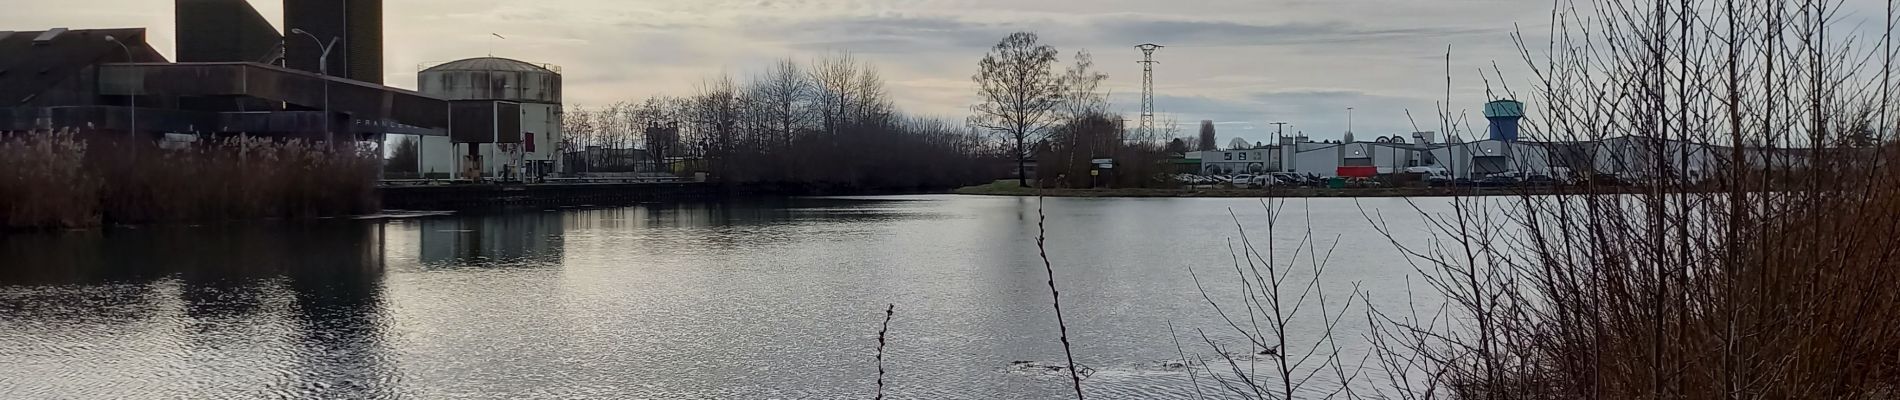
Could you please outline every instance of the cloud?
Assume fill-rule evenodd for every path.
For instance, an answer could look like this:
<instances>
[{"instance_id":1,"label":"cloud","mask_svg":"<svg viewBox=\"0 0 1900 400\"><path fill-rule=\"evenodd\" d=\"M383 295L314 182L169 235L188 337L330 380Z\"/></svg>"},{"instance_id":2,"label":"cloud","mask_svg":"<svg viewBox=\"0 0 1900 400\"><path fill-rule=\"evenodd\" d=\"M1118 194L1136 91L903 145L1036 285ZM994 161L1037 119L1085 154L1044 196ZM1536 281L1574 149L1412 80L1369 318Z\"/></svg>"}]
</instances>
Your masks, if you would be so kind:
<instances>
[{"instance_id":1,"label":"cloud","mask_svg":"<svg viewBox=\"0 0 1900 400\"><path fill-rule=\"evenodd\" d=\"M1388 42L1393 40L1420 41L1444 41L1454 36L1502 32L1498 29L1479 29L1448 27L1375 28L1347 22L1254 22L1198 19L1126 18L1116 17L1096 17L1089 27L1094 31L1128 39L1128 41L1143 40L1154 43L1202 46L1232 46L1299 45Z\"/></svg>"},{"instance_id":2,"label":"cloud","mask_svg":"<svg viewBox=\"0 0 1900 400\"><path fill-rule=\"evenodd\" d=\"M385 4L390 82L412 82L411 66L490 54L565 67L568 102L598 104L664 94L688 94L695 83L722 72L743 78L779 58L807 60L832 51L851 51L881 70L899 107L909 112L956 115L976 100L968 81L978 58L997 40L1014 31L1035 31L1066 55L1083 48L1092 50L1117 107L1132 119L1139 105L1140 54L1131 47L1144 41L1165 44L1156 78L1159 111L1184 123L1188 132L1202 119L1214 119L1224 132L1260 132L1272 121L1292 121L1304 130L1335 135L1344 130L1343 107L1360 107L1359 131L1410 129L1402 110L1428 108L1442 95L1443 45L1456 42L1461 72L1502 59L1509 74L1514 55L1504 34L1513 18L1541 18L1548 4L1494 0L1395 0L1307 1L1203 0L1169 3L1126 0L571 0L546 3L524 3L495 0L410 0ZM161 48L170 48L170 2L101 0L84 10L31 1L0 16L0 29L32 29L53 26L91 27L150 26ZM506 34L509 40L493 40L487 32Z\"/></svg>"},{"instance_id":3,"label":"cloud","mask_svg":"<svg viewBox=\"0 0 1900 400\"><path fill-rule=\"evenodd\" d=\"M1070 15L1066 16L1027 14L999 17L884 13L880 14L828 16L799 20L759 17L742 24L748 35L763 40L785 41L795 48L813 50L846 49L871 53L925 52L949 48L985 48L1010 32L1027 30L1043 33L1050 43L1067 42L1132 44L1150 42L1176 46L1277 46L1366 43L1389 44L1399 41L1449 42L1453 37L1504 32L1504 28L1480 29L1460 27L1412 27L1378 28L1345 22L1265 22L1187 18L1125 14Z\"/></svg>"},{"instance_id":4,"label":"cloud","mask_svg":"<svg viewBox=\"0 0 1900 400\"><path fill-rule=\"evenodd\" d=\"M863 53L907 53L976 46L987 46L986 42L1007 34L1009 30L1003 25L968 21L946 16L890 15L862 15L858 16L841 16L789 21L769 19L760 19L747 24L746 35L762 40L780 41L795 49L810 51L846 50Z\"/></svg>"}]
</instances>

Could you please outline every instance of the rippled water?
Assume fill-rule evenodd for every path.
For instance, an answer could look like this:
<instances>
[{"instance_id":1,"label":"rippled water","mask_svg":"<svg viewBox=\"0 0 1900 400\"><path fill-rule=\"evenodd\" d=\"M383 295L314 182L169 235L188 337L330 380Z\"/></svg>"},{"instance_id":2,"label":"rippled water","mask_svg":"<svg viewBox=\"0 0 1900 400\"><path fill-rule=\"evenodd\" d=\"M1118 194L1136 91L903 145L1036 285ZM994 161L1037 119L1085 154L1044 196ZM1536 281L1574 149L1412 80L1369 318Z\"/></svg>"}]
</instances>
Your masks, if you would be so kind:
<instances>
[{"instance_id":1,"label":"rippled water","mask_svg":"<svg viewBox=\"0 0 1900 400\"><path fill-rule=\"evenodd\" d=\"M105 232L0 236L0 398L863 398L875 391L877 330L887 304L897 305L886 352L887 392L894 398L1057 398L1067 393L1066 375L1043 367L1064 360L1036 246L1037 200L999 197L911 196L863 198L818 198L520 213L375 223L335 222L301 226L219 226L112 230ZM1094 369L1085 389L1101 398L1185 398L1194 394L1167 326L1173 323L1187 352L1212 357L1197 328L1222 345L1241 344L1196 290L1189 266L1206 281L1216 300L1235 301L1228 239L1237 237L1233 209L1257 243L1264 241L1265 211L1256 199L1048 199L1049 245L1078 362ZM1325 284L1339 302L1356 282L1382 302L1403 302L1410 268L1361 216L1361 207L1386 213L1400 233L1419 233L1413 208L1397 199L1292 201L1282 231L1304 231L1307 214L1323 250L1339 237ZM1341 325L1343 357L1356 362L1364 352L1362 315ZM1298 245L1301 235L1283 234L1272 239L1283 248ZM1295 337L1316 337L1317 322L1296 327ZM1218 392L1203 375L1203 391ZM1319 376L1315 388L1338 379Z\"/></svg>"}]
</instances>

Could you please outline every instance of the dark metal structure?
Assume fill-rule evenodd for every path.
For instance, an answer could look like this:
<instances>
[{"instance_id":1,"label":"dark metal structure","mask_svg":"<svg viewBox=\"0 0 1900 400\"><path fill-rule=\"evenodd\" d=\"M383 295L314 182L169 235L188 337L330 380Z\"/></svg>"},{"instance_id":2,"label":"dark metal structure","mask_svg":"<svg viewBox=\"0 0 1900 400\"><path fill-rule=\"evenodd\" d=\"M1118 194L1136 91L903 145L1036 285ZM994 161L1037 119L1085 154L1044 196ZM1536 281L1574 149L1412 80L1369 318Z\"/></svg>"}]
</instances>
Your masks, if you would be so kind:
<instances>
[{"instance_id":1,"label":"dark metal structure","mask_svg":"<svg viewBox=\"0 0 1900 400\"><path fill-rule=\"evenodd\" d=\"M1146 138L1153 136L1154 132L1153 65L1157 63L1153 58L1153 53L1164 46L1151 43L1135 46L1143 52L1143 60L1138 62L1143 65L1142 104L1139 127L1137 131L1141 137Z\"/></svg>"},{"instance_id":2,"label":"dark metal structure","mask_svg":"<svg viewBox=\"0 0 1900 400\"><path fill-rule=\"evenodd\" d=\"M175 6L177 37L176 59L181 62L254 62L276 65L282 57L284 36L279 32L245 0L176 0Z\"/></svg>"},{"instance_id":3,"label":"dark metal structure","mask_svg":"<svg viewBox=\"0 0 1900 400\"><path fill-rule=\"evenodd\" d=\"M95 65L108 62L164 62L165 58L145 43L145 30L141 28L82 30L61 29L25 32L0 31L0 107L100 105L115 105L108 99L99 99L94 92ZM105 39L109 36L115 38L117 43Z\"/></svg>"},{"instance_id":4,"label":"dark metal structure","mask_svg":"<svg viewBox=\"0 0 1900 400\"><path fill-rule=\"evenodd\" d=\"M453 118L450 134L452 143L519 143L522 137L520 104L515 102L480 100L450 101L450 112Z\"/></svg>"},{"instance_id":5,"label":"dark metal structure","mask_svg":"<svg viewBox=\"0 0 1900 400\"><path fill-rule=\"evenodd\" d=\"M326 124L345 134L370 135L389 133L446 135L449 127L448 101L410 91L255 62L217 62L169 63L146 43L144 29L54 30L27 32L0 32L0 130L71 128L152 132L235 133L290 135L320 134ZM327 107L323 96L325 85L330 93ZM137 118L132 117L132 104L138 105Z\"/></svg>"},{"instance_id":6,"label":"dark metal structure","mask_svg":"<svg viewBox=\"0 0 1900 400\"><path fill-rule=\"evenodd\" d=\"M329 107L333 112L355 119L392 121L408 125L429 128L448 128L447 101L415 92L258 63L139 63L135 64L107 64L100 67L100 94L111 96L133 95L155 97L246 97L285 103L313 110L323 107L323 86L327 80L330 87Z\"/></svg>"},{"instance_id":7,"label":"dark metal structure","mask_svg":"<svg viewBox=\"0 0 1900 400\"><path fill-rule=\"evenodd\" d=\"M383 83L383 25L382 0L284 0L284 29L301 29L311 34L316 40L300 35L286 35L285 66L311 72L320 72L319 61L323 51L321 43L336 38L337 43L329 55L329 74L359 81L379 84Z\"/></svg>"}]
</instances>

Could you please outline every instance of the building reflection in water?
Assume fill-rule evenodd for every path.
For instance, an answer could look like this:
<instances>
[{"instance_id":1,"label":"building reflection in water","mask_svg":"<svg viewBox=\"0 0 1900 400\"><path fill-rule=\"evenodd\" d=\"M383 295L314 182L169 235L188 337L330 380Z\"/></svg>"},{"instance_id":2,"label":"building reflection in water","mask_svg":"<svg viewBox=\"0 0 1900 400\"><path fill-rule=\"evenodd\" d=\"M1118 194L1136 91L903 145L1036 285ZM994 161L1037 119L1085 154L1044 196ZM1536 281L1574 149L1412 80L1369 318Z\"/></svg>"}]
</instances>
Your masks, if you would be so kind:
<instances>
[{"instance_id":1,"label":"building reflection in water","mask_svg":"<svg viewBox=\"0 0 1900 400\"><path fill-rule=\"evenodd\" d=\"M462 216L426 219L406 222L416 225L419 232L419 259L425 267L455 266L459 267L513 265L558 265L562 259L565 224L561 213L542 212L477 216Z\"/></svg>"},{"instance_id":2,"label":"building reflection in water","mask_svg":"<svg viewBox=\"0 0 1900 400\"><path fill-rule=\"evenodd\" d=\"M204 396L202 382L183 381L162 383L117 380L128 375L87 373L111 368L177 369L182 361L187 371L133 371L213 376L234 387L256 388L253 397L334 398L390 397L377 391L399 376L388 350L388 317L383 297L384 261L381 224L325 223L299 226L238 226L118 229L95 232L9 235L0 243L0 311L0 364L26 367L13 370L26 386L14 395L59 397L77 387L104 397L165 395ZM125 346L72 351L51 349L54 344L71 342L113 343Z\"/></svg>"}]
</instances>

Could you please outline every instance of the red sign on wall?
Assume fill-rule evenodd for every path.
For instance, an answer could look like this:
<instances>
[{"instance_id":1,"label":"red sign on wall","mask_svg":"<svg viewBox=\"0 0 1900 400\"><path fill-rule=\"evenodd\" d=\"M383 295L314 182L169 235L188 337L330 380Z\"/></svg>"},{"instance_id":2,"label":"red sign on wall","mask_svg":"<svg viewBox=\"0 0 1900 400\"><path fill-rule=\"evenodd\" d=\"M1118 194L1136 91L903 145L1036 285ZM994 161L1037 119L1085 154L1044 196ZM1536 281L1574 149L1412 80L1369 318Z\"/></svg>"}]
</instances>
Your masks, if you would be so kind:
<instances>
[{"instance_id":1,"label":"red sign on wall","mask_svg":"<svg viewBox=\"0 0 1900 400\"><path fill-rule=\"evenodd\" d=\"M1370 178L1377 175L1378 171L1377 167L1373 166L1342 166L1337 168L1337 175L1341 177L1360 178Z\"/></svg>"}]
</instances>

